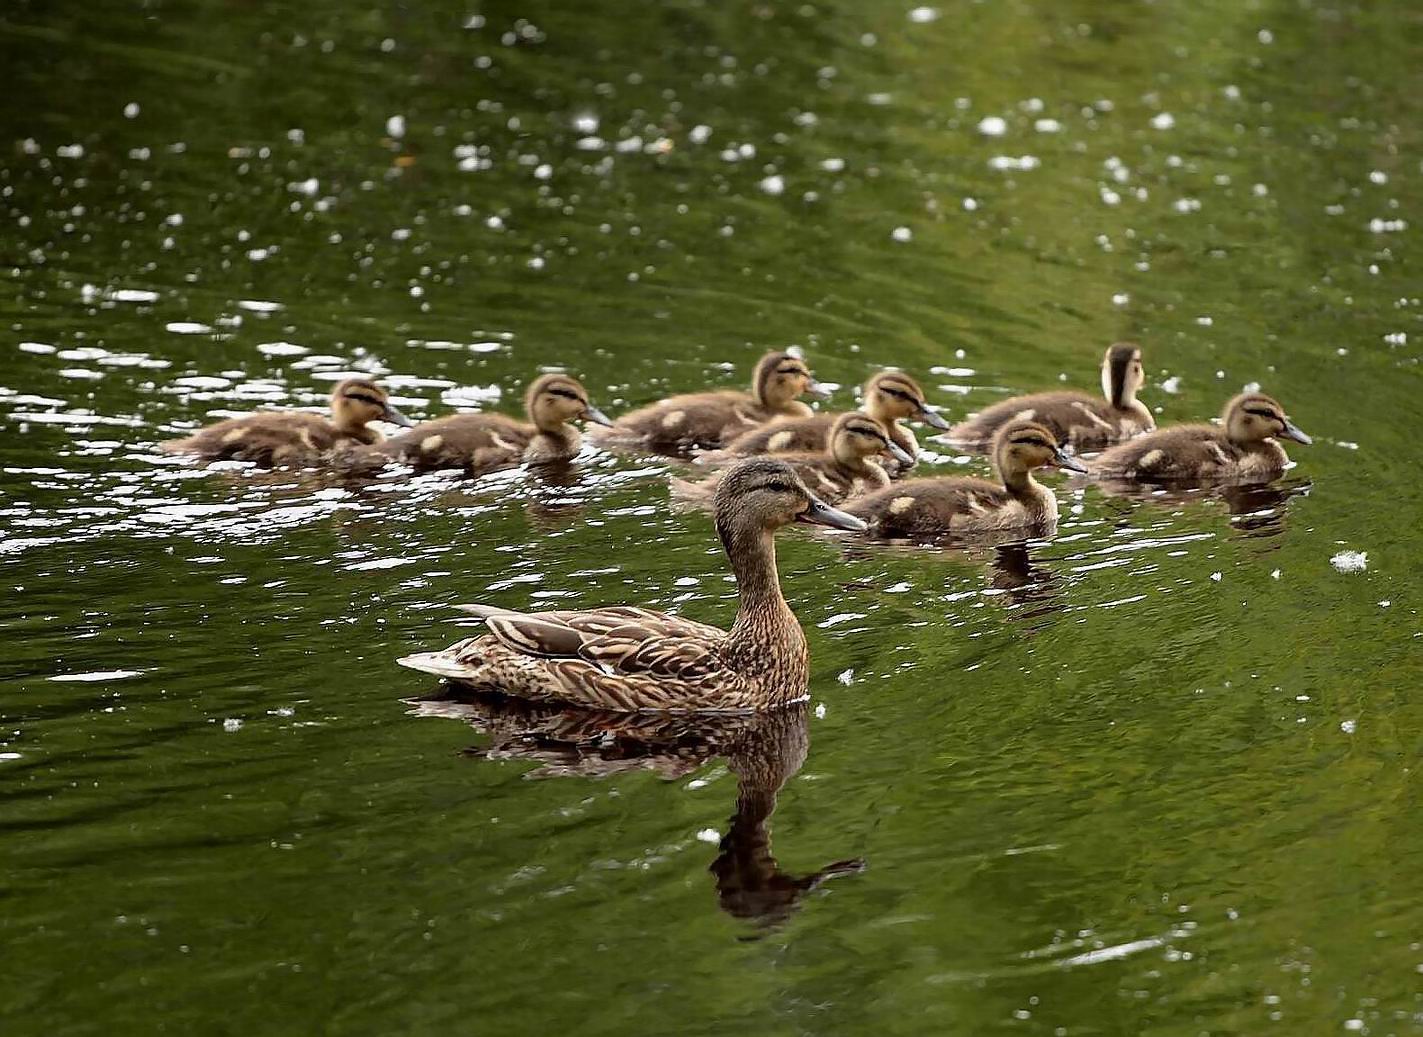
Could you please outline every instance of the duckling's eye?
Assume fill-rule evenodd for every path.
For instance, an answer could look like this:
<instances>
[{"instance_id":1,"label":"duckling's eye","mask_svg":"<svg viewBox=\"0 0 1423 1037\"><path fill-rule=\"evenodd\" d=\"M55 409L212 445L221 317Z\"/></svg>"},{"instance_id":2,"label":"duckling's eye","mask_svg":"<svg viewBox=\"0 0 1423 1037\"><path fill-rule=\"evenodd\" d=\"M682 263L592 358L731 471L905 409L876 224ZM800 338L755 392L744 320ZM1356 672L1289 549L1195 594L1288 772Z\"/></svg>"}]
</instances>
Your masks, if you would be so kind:
<instances>
[{"instance_id":1,"label":"duckling's eye","mask_svg":"<svg viewBox=\"0 0 1423 1037\"><path fill-rule=\"evenodd\" d=\"M777 374L786 375L804 375L808 373L801 368L793 367L778 369Z\"/></svg>"},{"instance_id":2,"label":"duckling's eye","mask_svg":"<svg viewBox=\"0 0 1423 1037\"><path fill-rule=\"evenodd\" d=\"M911 394L905 391L897 389L882 386L881 391L891 396L904 401L919 404L919 400Z\"/></svg>"},{"instance_id":3,"label":"duckling's eye","mask_svg":"<svg viewBox=\"0 0 1423 1037\"><path fill-rule=\"evenodd\" d=\"M1248 408L1244 411L1248 414L1271 420L1281 421L1282 420L1278 415L1270 411Z\"/></svg>"},{"instance_id":4,"label":"duckling's eye","mask_svg":"<svg viewBox=\"0 0 1423 1037\"><path fill-rule=\"evenodd\" d=\"M382 406L382 401L370 395L356 392L348 392L344 394L346 398L363 402L376 406Z\"/></svg>"},{"instance_id":5,"label":"duckling's eye","mask_svg":"<svg viewBox=\"0 0 1423 1037\"><path fill-rule=\"evenodd\" d=\"M576 401L583 402L577 394L567 389L554 388L547 390L549 394Z\"/></svg>"}]
</instances>

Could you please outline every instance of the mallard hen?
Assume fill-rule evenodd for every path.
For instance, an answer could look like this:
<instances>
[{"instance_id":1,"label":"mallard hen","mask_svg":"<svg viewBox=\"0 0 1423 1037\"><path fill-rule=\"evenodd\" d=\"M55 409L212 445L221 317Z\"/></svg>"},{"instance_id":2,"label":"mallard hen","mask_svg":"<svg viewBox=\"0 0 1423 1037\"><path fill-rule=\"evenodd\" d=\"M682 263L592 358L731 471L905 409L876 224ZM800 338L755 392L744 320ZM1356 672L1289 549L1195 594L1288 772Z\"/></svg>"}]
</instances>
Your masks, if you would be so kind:
<instances>
[{"instance_id":1,"label":"mallard hen","mask_svg":"<svg viewBox=\"0 0 1423 1037\"><path fill-rule=\"evenodd\" d=\"M751 710L778 707L806 696L809 663L804 635L780 589L774 550L774 532L795 521L849 530L864 530L864 523L821 502L786 463L768 458L743 461L727 472L714 501L715 524L739 586L740 606L731 631L643 608L623 606L584 610L526 613L480 604L465 608L484 619L489 632L461 641L442 651L412 655L399 660L402 665L479 687L533 700L553 700L619 711Z\"/></svg>"}]
</instances>

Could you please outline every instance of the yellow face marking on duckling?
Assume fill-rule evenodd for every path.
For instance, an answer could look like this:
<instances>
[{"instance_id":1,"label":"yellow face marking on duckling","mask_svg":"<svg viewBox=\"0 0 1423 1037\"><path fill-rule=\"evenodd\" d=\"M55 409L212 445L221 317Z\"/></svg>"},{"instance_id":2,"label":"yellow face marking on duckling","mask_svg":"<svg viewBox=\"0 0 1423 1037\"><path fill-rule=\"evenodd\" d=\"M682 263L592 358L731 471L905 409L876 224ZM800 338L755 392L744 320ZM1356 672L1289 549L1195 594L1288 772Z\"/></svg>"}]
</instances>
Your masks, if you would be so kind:
<instances>
[{"instance_id":1,"label":"yellow face marking on duckling","mask_svg":"<svg viewBox=\"0 0 1423 1037\"><path fill-rule=\"evenodd\" d=\"M423 452L432 452L439 449L442 445L444 441L442 435L436 434L428 436L421 440L418 448Z\"/></svg>"},{"instance_id":2,"label":"yellow face marking on duckling","mask_svg":"<svg viewBox=\"0 0 1423 1037\"><path fill-rule=\"evenodd\" d=\"M915 504L916 500L913 496L906 495L894 498L890 504L889 510L891 514L899 515L910 509Z\"/></svg>"},{"instance_id":3,"label":"yellow face marking on duckling","mask_svg":"<svg viewBox=\"0 0 1423 1037\"><path fill-rule=\"evenodd\" d=\"M794 438L794 433L787 431L774 434L767 442L767 449L772 452L782 451L791 445Z\"/></svg>"},{"instance_id":4,"label":"yellow face marking on duckling","mask_svg":"<svg viewBox=\"0 0 1423 1037\"><path fill-rule=\"evenodd\" d=\"M677 410L669 413L662 418L662 427L669 429L675 428L683 422L685 418L685 411Z\"/></svg>"},{"instance_id":5,"label":"yellow face marking on duckling","mask_svg":"<svg viewBox=\"0 0 1423 1037\"><path fill-rule=\"evenodd\" d=\"M223 445L231 445L241 440L246 434L244 429L236 428L227 432L222 438Z\"/></svg>"}]
</instances>

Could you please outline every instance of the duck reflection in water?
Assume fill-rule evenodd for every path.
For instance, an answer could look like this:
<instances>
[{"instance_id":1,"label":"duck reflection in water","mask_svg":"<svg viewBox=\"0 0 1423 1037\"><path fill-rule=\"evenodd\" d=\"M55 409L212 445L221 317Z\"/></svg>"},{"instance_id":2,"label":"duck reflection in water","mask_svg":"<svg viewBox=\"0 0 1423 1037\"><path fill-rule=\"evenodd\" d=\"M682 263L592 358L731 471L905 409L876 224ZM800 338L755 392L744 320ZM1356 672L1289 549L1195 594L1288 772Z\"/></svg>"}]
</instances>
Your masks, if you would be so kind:
<instances>
[{"instance_id":1,"label":"duck reflection in water","mask_svg":"<svg viewBox=\"0 0 1423 1037\"><path fill-rule=\"evenodd\" d=\"M1313 484L1307 477L1268 483L1246 483L1209 485L1201 487L1189 487L1110 480L1100 483L1101 488L1114 497L1174 509L1190 504L1222 502L1231 518L1232 536L1254 538L1276 538L1284 532L1288 501L1295 497L1308 496Z\"/></svg>"},{"instance_id":2,"label":"duck reflection in water","mask_svg":"<svg viewBox=\"0 0 1423 1037\"><path fill-rule=\"evenodd\" d=\"M754 922L764 932L784 922L798 909L803 898L828 880L864 870L863 859L838 860L806 875L783 872L772 850L769 823L781 789L803 766L809 747L808 711L805 703L751 714L667 714L610 712L535 703L446 684L437 697L410 700L415 715L459 718L492 740L488 747L470 747L464 755L489 760L526 760L540 764L527 777L601 777L643 769L669 780L685 777L720 755L737 779L737 805L711 868L722 909L732 916Z\"/></svg>"}]
</instances>

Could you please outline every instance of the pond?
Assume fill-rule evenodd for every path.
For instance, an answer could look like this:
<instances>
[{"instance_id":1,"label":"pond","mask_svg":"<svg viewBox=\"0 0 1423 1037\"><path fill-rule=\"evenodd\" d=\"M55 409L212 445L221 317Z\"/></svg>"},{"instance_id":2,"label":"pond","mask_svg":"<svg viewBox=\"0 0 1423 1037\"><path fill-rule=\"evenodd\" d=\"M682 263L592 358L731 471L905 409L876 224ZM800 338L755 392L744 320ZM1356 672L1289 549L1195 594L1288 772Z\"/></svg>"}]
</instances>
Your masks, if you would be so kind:
<instances>
[{"instance_id":1,"label":"pond","mask_svg":"<svg viewBox=\"0 0 1423 1037\"><path fill-rule=\"evenodd\" d=\"M1295 0L711 3L159 2L129 5L21 0L0 16L0 327L0 628L1 1024L7 1033L620 1033L1423 1034L1423 828L1418 409L1423 314L1414 248L1423 212L1423 24L1413 6ZM707 515L669 504L670 462L587 449L562 481L526 472L334 482L315 473L204 469L155 452L154 444L203 422L272 405L319 405L345 372L375 374L417 420L472 406L512 412L540 369L568 368L613 416L674 391L741 386L764 350L797 345L843 410L873 370L903 367L952 421L1019 391L1095 385L1101 350L1118 339L1142 343L1147 401L1161 424L1209 419L1242 386L1259 384L1314 438L1273 493L1124 497L1054 475L1063 515L1055 537L998 548L895 547L789 529L778 540L783 585L811 643L811 695L803 710L704 731L454 702L394 660L468 634L461 601L530 609L634 602L726 626L736 597ZM986 474L983 459L936 447L924 472Z\"/></svg>"}]
</instances>

